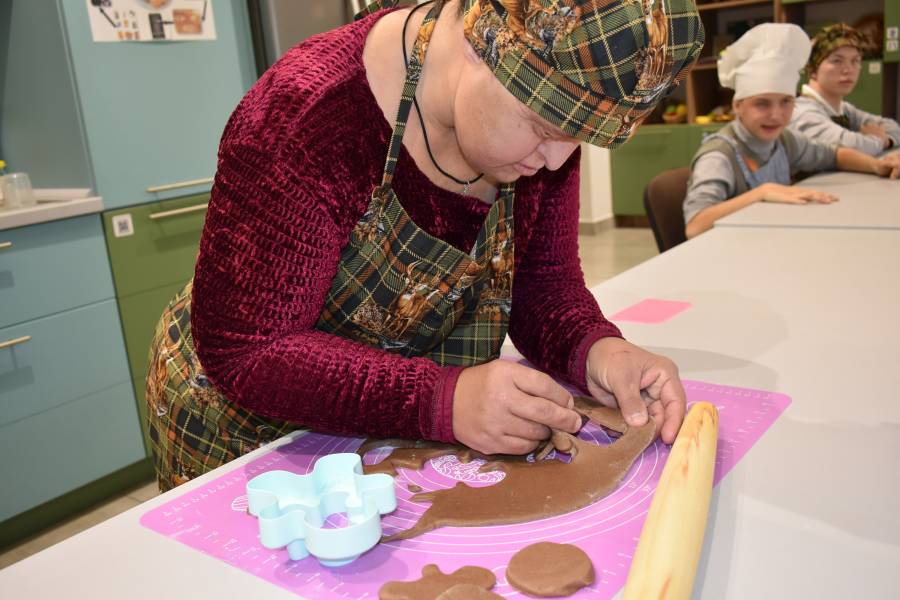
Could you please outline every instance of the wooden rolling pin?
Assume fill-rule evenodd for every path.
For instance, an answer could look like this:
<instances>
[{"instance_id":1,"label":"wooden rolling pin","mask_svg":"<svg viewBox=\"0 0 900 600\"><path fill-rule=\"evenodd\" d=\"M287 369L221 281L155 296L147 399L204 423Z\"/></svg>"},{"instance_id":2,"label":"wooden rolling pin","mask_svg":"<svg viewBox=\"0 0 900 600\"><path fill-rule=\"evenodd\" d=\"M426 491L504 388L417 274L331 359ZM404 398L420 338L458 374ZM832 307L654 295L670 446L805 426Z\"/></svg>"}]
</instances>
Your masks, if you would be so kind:
<instances>
[{"instance_id":1,"label":"wooden rolling pin","mask_svg":"<svg viewBox=\"0 0 900 600\"><path fill-rule=\"evenodd\" d=\"M644 525L624 590L623 600L690 600L701 550L707 519L712 488L717 444L718 415L715 406L706 402L698 402L692 406L677 436L663 471Z\"/></svg>"}]
</instances>

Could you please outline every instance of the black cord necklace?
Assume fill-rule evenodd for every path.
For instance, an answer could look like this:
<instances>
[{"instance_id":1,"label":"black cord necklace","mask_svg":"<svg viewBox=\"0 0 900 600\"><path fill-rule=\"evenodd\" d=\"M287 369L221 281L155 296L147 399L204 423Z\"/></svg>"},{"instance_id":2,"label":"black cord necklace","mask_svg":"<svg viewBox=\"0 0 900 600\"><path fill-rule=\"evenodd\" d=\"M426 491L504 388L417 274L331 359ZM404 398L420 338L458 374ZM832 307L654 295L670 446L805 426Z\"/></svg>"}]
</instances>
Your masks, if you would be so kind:
<instances>
[{"instance_id":1,"label":"black cord necklace","mask_svg":"<svg viewBox=\"0 0 900 600\"><path fill-rule=\"evenodd\" d=\"M481 173L471 180L466 180L460 179L448 173L437 163L430 146L424 121L422 116L422 112L414 95L413 101L418 119L422 130L424 140L429 157L435 168L444 176L463 186L462 194L467 195L469 190L469 186L482 178L485 173ZM407 51L405 42L408 25L413 14L421 7L431 3L430 2L414 7L407 16L404 23L401 43L405 65L407 69L409 65Z\"/></svg>"}]
</instances>

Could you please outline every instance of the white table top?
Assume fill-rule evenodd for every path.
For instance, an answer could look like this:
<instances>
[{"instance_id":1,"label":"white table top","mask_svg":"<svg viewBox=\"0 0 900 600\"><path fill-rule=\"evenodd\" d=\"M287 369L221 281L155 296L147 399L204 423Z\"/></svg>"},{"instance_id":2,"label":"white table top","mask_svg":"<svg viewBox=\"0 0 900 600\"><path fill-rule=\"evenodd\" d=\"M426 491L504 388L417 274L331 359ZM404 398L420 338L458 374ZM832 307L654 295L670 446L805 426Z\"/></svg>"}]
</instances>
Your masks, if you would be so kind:
<instances>
[{"instance_id":1,"label":"white table top","mask_svg":"<svg viewBox=\"0 0 900 600\"><path fill-rule=\"evenodd\" d=\"M900 335L898 259L900 255L900 232L863 230L728 229L715 229L601 285L594 290L608 315L647 297L688 301L694 306L666 323L655 325L621 323L628 339L676 359L685 378L783 392L793 397L791 406L715 490L694 597L712 599L895 597L900 563L900 473L895 464L900 452ZM141 514L221 474L215 471L0 571L0 596L12 598L56 598L82 588L90 598L229 597L297 598L288 592L140 526ZM231 469L256 457L259 450L224 468Z\"/></svg>"},{"instance_id":2,"label":"white table top","mask_svg":"<svg viewBox=\"0 0 900 600\"><path fill-rule=\"evenodd\" d=\"M798 183L797 185L830 193L838 197L841 201L831 204L814 204L799 205L767 202L758 202L716 221L715 227L779 227L802 228L852 228L900 230L900 180L891 180L858 173L835 172L820 174Z\"/></svg>"},{"instance_id":3,"label":"white table top","mask_svg":"<svg viewBox=\"0 0 900 600\"><path fill-rule=\"evenodd\" d=\"M683 378L780 392L792 396L792 404L716 489L694 597L707 599L810 598L896 598L900 569L900 471L896 464L900 450L900 231L732 228L712 230L593 289L608 315L648 297L692 302L693 307L663 324L619 323L627 339L675 360Z\"/></svg>"}]
</instances>

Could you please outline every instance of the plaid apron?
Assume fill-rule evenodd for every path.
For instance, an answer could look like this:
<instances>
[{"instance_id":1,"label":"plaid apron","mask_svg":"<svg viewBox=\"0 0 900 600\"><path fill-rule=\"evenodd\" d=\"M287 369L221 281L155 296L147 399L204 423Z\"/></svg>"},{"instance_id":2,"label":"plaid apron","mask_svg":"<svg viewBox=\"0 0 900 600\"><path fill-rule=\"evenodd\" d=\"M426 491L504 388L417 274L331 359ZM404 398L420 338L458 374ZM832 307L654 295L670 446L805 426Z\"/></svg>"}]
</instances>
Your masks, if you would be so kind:
<instances>
[{"instance_id":1,"label":"plaid apron","mask_svg":"<svg viewBox=\"0 0 900 600\"><path fill-rule=\"evenodd\" d=\"M475 365L497 358L507 330L511 305L514 255L513 220L514 184L505 184L489 212L470 252L466 253L426 233L410 219L390 186L436 13L433 7L423 22L411 56L381 184L374 189L369 206L349 236L316 328L409 357L427 357L442 365ZM303 425L258 416L229 401L210 384L195 353L190 324L192 281L167 306L154 334L146 389L150 441L160 489L164 491L207 472Z\"/></svg>"}]
</instances>

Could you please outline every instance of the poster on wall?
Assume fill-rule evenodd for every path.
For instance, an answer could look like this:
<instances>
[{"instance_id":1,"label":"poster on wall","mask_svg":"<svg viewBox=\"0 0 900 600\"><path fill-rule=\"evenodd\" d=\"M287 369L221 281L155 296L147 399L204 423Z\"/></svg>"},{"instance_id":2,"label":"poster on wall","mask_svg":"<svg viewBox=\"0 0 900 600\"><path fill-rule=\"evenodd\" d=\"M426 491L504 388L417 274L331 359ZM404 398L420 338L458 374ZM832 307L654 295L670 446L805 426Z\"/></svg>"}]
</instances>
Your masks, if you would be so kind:
<instances>
[{"instance_id":1,"label":"poster on wall","mask_svg":"<svg viewBox=\"0 0 900 600\"><path fill-rule=\"evenodd\" d=\"M216 33L211 0L86 0L93 40L97 42L142 42L165 41L193 41L216 40Z\"/></svg>"}]
</instances>

